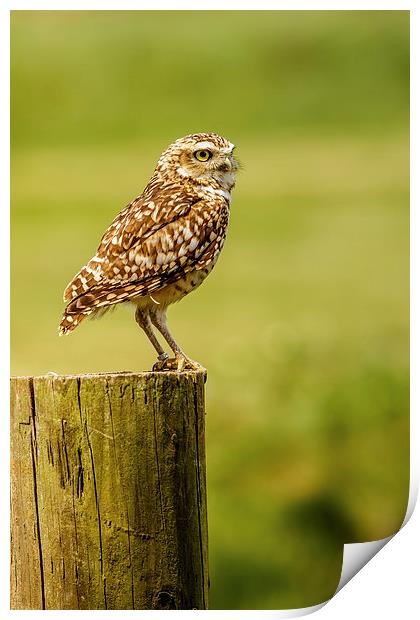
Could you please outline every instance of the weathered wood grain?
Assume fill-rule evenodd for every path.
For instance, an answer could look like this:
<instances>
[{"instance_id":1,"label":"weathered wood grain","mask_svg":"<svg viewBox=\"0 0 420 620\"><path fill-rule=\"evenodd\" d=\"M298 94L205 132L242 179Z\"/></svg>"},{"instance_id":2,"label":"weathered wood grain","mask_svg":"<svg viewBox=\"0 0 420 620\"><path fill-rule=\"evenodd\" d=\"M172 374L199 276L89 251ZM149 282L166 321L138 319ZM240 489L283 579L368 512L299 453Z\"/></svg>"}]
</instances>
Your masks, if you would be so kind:
<instances>
[{"instance_id":1,"label":"weathered wood grain","mask_svg":"<svg viewBox=\"0 0 420 620\"><path fill-rule=\"evenodd\" d=\"M49 377L16 377L11 381L11 608L19 609L206 609L208 604L208 564L204 425L204 373L178 373L161 372Z\"/></svg>"}]
</instances>

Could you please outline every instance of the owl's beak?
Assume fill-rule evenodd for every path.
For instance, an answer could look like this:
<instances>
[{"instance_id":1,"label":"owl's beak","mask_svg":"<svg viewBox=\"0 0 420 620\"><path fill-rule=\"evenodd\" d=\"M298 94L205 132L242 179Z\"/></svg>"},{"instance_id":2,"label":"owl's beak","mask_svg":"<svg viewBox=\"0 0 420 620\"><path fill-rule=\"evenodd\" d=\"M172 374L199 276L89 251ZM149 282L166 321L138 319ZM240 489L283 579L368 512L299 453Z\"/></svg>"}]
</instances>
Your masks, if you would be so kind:
<instances>
[{"instance_id":1,"label":"owl's beak","mask_svg":"<svg viewBox=\"0 0 420 620\"><path fill-rule=\"evenodd\" d=\"M233 168L231 159L228 157L226 157L225 160L226 169L230 172L232 169Z\"/></svg>"}]
</instances>

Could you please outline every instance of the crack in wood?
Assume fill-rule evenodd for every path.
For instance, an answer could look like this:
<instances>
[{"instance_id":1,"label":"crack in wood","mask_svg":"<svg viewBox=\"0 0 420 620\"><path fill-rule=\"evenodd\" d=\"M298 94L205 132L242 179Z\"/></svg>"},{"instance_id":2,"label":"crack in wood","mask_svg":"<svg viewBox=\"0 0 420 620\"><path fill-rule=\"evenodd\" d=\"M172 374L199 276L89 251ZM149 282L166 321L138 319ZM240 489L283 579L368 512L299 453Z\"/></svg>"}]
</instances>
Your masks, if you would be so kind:
<instances>
[{"instance_id":1,"label":"crack in wood","mask_svg":"<svg viewBox=\"0 0 420 620\"><path fill-rule=\"evenodd\" d=\"M195 425L196 469L196 479L197 501L198 524L199 532L200 555L201 561L202 586L203 602L204 606L206 597L205 590L205 571L203 549L203 536L201 518L202 520L202 492L201 487L200 464L199 425L198 412L197 391L198 387L196 383L194 387L194 403Z\"/></svg>"},{"instance_id":2,"label":"crack in wood","mask_svg":"<svg viewBox=\"0 0 420 620\"><path fill-rule=\"evenodd\" d=\"M37 469L36 461L37 457L36 423L35 416L36 416L35 399L33 379L30 378L29 383L29 387L31 411L30 417L32 422L31 431L31 447L32 465L33 485L36 521L36 530L38 545L39 563L40 571L41 601L42 609L46 610L45 601L45 587L44 578L43 555L40 524L38 498Z\"/></svg>"},{"instance_id":3,"label":"crack in wood","mask_svg":"<svg viewBox=\"0 0 420 620\"><path fill-rule=\"evenodd\" d=\"M104 599L105 609L107 609L106 585L106 580L104 575L103 556L102 534L100 510L96 480L96 475L95 468L92 445L91 444L88 430L87 429L87 422L86 424L86 434L88 446L90 454L92 472L94 492L95 500L95 504L97 515L98 535L99 539L100 559L101 575L103 583L103 593Z\"/></svg>"}]
</instances>

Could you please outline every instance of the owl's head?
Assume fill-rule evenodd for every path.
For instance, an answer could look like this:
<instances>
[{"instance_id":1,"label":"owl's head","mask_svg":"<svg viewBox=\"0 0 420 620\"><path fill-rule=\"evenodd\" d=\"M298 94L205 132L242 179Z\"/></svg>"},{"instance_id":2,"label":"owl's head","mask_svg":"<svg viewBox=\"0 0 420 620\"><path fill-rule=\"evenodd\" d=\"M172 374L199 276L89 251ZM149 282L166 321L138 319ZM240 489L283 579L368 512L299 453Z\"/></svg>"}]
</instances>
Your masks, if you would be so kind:
<instances>
[{"instance_id":1,"label":"owl's head","mask_svg":"<svg viewBox=\"0 0 420 620\"><path fill-rule=\"evenodd\" d=\"M202 183L215 182L224 189L230 190L235 183L238 164L233 155L234 145L226 139L214 133L200 133L186 136L175 141L162 155L157 166L162 170L167 170L183 178L187 178Z\"/></svg>"}]
</instances>

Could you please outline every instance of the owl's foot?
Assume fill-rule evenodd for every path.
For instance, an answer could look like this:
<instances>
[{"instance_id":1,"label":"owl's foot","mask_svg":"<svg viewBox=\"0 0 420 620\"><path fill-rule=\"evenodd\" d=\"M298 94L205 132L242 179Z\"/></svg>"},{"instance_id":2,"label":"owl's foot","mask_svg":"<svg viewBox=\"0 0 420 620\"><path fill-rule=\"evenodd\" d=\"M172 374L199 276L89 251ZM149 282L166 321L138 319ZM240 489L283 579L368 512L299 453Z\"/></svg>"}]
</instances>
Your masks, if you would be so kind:
<instances>
[{"instance_id":1,"label":"owl's foot","mask_svg":"<svg viewBox=\"0 0 420 620\"><path fill-rule=\"evenodd\" d=\"M158 360L153 366L153 371L174 371L178 372L189 371L197 371L204 370L204 367L200 364L182 354L176 354L174 358L169 358L168 354L163 354L165 355L159 356Z\"/></svg>"},{"instance_id":2,"label":"owl's foot","mask_svg":"<svg viewBox=\"0 0 420 620\"><path fill-rule=\"evenodd\" d=\"M179 354L175 356L174 360L175 359L177 366L176 370L179 372L186 371L201 371L205 370L203 366L199 363L191 359L184 355Z\"/></svg>"},{"instance_id":3,"label":"owl's foot","mask_svg":"<svg viewBox=\"0 0 420 620\"><path fill-rule=\"evenodd\" d=\"M164 352L158 356L158 360L155 363L152 368L152 371L158 371L167 370L168 368L166 367L169 361L170 361L168 353Z\"/></svg>"}]
</instances>

